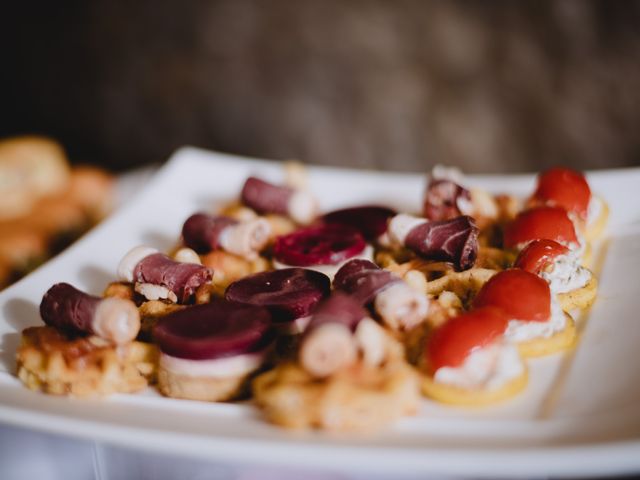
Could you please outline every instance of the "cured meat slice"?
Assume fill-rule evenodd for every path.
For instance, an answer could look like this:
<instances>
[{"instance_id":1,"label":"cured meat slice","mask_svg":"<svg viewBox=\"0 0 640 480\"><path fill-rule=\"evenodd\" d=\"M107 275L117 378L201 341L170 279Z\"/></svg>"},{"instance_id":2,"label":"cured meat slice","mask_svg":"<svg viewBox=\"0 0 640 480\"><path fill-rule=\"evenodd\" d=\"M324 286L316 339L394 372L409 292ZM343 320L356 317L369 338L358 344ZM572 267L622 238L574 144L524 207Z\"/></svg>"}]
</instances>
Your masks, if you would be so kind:
<instances>
[{"instance_id":1,"label":"cured meat slice","mask_svg":"<svg viewBox=\"0 0 640 480\"><path fill-rule=\"evenodd\" d=\"M40 306L40 314L44 322L48 325L65 331L77 333L94 334L118 344L123 344L132 341L138 333L140 328L140 318L138 310L132 301L119 298L102 298L85 293L67 283L59 283L52 286L43 296Z\"/></svg>"},{"instance_id":2,"label":"cured meat slice","mask_svg":"<svg viewBox=\"0 0 640 480\"><path fill-rule=\"evenodd\" d=\"M391 220L389 230L391 237L419 255L427 259L451 262L457 270L466 270L473 266L477 257L478 247L478 236L479 230L473 218L468 216L460 216L450 220L436 221L430 221L404 214L399 214Z\"/></svg>"}]
</instances>

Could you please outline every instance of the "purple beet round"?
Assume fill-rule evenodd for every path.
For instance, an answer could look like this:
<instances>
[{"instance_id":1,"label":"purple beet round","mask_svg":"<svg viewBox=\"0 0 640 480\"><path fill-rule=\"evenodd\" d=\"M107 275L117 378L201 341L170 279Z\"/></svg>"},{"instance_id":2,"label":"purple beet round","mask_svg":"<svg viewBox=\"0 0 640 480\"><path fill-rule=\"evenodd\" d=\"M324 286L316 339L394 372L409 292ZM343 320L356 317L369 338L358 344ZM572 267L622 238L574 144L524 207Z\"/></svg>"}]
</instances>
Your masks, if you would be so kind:
<instances>
[{"instance_id":1,"label":"purple beet round","mask_svg":"<svg viewBox=\"0 0 640 480\"><path fill-rule=\"evenodd\" d=\"M153 337L163 353L180 358L199 360L220 358L257 351L267 345L272 340L271 317L269 311L265 308L217 299L207 304L198 305L174 312L160 319L153 329Z\"/></svg>"},{"instance_id":2,"label":"purple beet round","mask_svg":"<svg viewBox=\"0 0 640 480\"><path fill-rule=\"evenodd\" d=\"M330 293L330 281L327 276L316 271L299 268L288 268L279 270L258 273L244 278L229 285L225 293L225 299L232 301L265 307L270 310L274 322L289 322L308 315L313 308Z\"/></svg>"},{"instance_id":3,"label":"purple beet round","mask_svg":"<svg viewBox=\"0 0 640 480\"><path fill-rule=\"evenodd\" d=\"M337 224L350 226L356 229L368 240L374 240L387 232L388 220L397 214L397 212L389 208L381 206L357 206L333 211L326 214L322 217L322 221L327 224Z\"/></svg>"},{"instance_id":4,"label":"purple beet round","mask_svg":"<svg viewBox=\"0 0 640 480\"><path fill-rule=\"evenodd\" d=\"M360 254L366 248L366 242L358 230L348 226L337 224L328 224L300 229L290 234L279 237L274 246L274 258L281 263L293 266L334 265Z\"/></svg>"}]
</instances>

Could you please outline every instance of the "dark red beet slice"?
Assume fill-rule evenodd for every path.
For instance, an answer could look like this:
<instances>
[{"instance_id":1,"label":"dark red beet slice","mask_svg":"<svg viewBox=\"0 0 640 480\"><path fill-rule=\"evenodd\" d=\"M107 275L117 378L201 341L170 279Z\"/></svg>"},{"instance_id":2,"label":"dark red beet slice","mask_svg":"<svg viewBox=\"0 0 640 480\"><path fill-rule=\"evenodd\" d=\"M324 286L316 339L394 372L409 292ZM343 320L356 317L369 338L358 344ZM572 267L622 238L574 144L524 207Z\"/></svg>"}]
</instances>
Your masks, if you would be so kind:
<instances>
[{"instance_id":1,"label":"dark red beet slice","mask_svg":"<svg viewBox=\"0 0 640 480\"><path fill-rule=\"evenodd\" d=\"M225 299L232 301L266 307L271 313L274 322L288 322L308 315L318 302L328 295L330 290L330 280L326 275L312 270L297 268L288 268L279 270L258 273L244 278L229 285L225 293Z\"/></svg>"},{"instance_id":2,"label":"dark red beet slice","mask_svg":"<svg viewBox=\"0 0 640 480\"><path fill-rule=\"evenodd\" d=\"M165 255L160 253L156 253L146 257L137 264L133 273L134 281L140 283L149 283L163 286L176 294L179 303L184 303L189 299L202 284L209 282L212 278L212 274L211 270L201 265L187 263L177 262Z\"/></svg>"},{"instance_id":3,"label":"dark red beet slice","mask_svg":"<svg viewBox=\"0 0 640 480\"><path fill-rule=\"evenodd\" d=\"M211 303L198 305L175 312L160 319L153 329L153 337L163 353L180 358L199 360L220 358L257 351L266 346L272 339L271 316L267 309L251 305L241 304L220 299L215 299Z\"/></svg>"},{"instance_id":4,"label":"dark red beet slice","mask_svg":"<svg viewBox=\"0 0 640 480\"><path fill-rule=\"evenodd\" d=\"M238 221L229 217L221 216L214 216L203 213L197 213L190 216L185 222L182 229L182 236L185 245L199 253L205 253L215 249L219 248L219 236L225 228L238 223Z\"/></svg>"},{"instance_id":5,"label":"dark red beet slice","mask_svg":"<svg viewBox=\"0 0 640 480\"><path fill-rule=\"evenodd\" d=\"M365 249L366 243L362 235L355 229L347 226L336 224L314 226L298 230L290 234L279 237L276 241L274 248L274 258L281 263L293 266L334 265L359 254Z\"/></svg>"},{"instance_id":6,"label":"dark red beet slice","mask_svg":"<svg viewBox=\"0 0 640 480\"><path fill-rule=\"evenodd\" d=\"M99 297L89 295L79 290L67 283L58 283L51 287L45 294L42 299L40 306L40 314L45 324L64 330L69 331L89 333L93 333L93 329L92 324L95 311L98 305L103 300Z\"/></svg>"},{"instance_id":7,"label":"dark red beet slice","mask_svg":"<svg viewBox=\"0 0 640 480\"><path fill-rule=\"evenodd\" d=\"M261 214L268 213L276 213L286 215L288 214L288 203L294 192L292 188L274 185L263 180L253 177L249 177L246 181L241 192L241 202Z\"/></svg>"},{"instance_id":8,"label":"dark red beet slice","mask_svg":"<svg viewBox=\"0 0 640 480\"><path fill-rule=\"evenodd\" d=\"M423 208L423 214L427 219L439 221L442 220L448 220L460 216L463 212L460 211L458 203L460 199L467 202L471 203L471 196L469 191L452 181L443 179L439 179L430 181L426 190Z\"/></svg>"},{"instance_id":9,"label":"dark red beet slice","mask_svg":"<svg viewBox=\"0 0 640 480\"><path fill-rule=\"evenodd\" d=\"M314 312L309 324L305 331L305 335L321 325L328 323L339 323L345 325L354 332L358 324L362 319L368 316L368 313L355 298L342 292L334 291L327 299L320 303Z\"/></svg>"},{"instance_id":10,"label":"dark red beet slice","mask_svg":"<svg viewBox=\"0 0 640 480\"><path fill-rule=\"evenodd\" d=\"M410 231L405 240L406 246L425 258L452 262L457 270L465 270L473 266L477 257L478 247L478 229L472 217L466 216L461 216L450 220L426 222L417 226Z\"/></svg>"},{"instance_id":11,"label":"dark red beet slice","mask_svg":"<svg viewBox=\"0 0 640 480\"><path fill-rule=\"evenodd\" d=\"M360 206L337 210L326 214L322 217L322 221L327 224L337 224L350 226L356 229L368 240L375 240L387 231L388 221L391 217L395 216L397 212L389 208L381 206Z\"/></svg>"},{"instance_id":12,"label":"dark red beet slice","mask_svg":"<svg viewBox=\"0 0 640 480\"><path fill-rule=\"evenodd\" d=\"M375 296L391 284L402 280L390 272L379 267L374 263L368 260L362 259L353 259L344 264L336 274L334 278L333 285L335 289L343 291L349 294L358 301L361 305L365 305L374 300Z\"/></svg>"}]
</instances>

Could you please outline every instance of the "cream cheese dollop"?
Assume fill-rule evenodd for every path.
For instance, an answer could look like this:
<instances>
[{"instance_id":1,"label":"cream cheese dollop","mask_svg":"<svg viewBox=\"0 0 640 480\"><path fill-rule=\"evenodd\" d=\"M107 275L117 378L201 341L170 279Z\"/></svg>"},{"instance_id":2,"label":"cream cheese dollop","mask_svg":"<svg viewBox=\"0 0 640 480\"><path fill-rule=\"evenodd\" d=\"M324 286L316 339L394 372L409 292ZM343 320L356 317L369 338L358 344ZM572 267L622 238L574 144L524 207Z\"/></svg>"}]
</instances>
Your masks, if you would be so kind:
<instances>
[{"instance_id":1,"label":"cream cheese dollop","mask_svg":"<svg viewBox=\"0 0 640 480\"><path fill-rule=\"evenodd\" d=\"M511 380L520 376L524 371L525 367L515 345L506 341L501 341L472 351L460 367L441 367L435 372L434 381L470 390L480 389L485 390L492 390L499 389Z\"/></svg>"},{"instance_id":2,"label":"cream cheese dollop","mask_svg":"<svg viewBox=\"0 0 640 480\"><path fill-rule=\"evenodd\" d=\"M530 321L515 319L510 320L504 334L505 339L514 342L522 342L540 338L549 338L555 334L565 329L567 321L566 316L556 298L552 294L551 301L551 313L550 318L546 321Z\"/></svg>"},{"instance_id":3,"label":"cream cheese dollop","mask_svg":"<svg viewBox=\"0 0 640 480\"><path fill-rule=\"evenodd\" d=\"M572 252L564 255L560 255L555 258L553 262L553 268L549 271L541 271L539 275L548 283L552 293L564 293L584 287L591 279L592 274L589 270L580 265L580 260L576 253Z\"/></svg>"}]
</instances>

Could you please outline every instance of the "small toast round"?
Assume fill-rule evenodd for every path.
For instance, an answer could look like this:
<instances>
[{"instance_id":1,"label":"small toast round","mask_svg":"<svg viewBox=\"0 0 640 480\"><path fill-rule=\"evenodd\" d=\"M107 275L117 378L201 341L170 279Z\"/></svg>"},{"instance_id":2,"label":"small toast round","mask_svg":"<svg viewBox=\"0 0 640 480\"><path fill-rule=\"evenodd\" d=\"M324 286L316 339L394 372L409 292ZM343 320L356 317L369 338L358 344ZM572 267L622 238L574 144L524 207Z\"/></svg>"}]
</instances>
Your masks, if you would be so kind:
<instances>
[{"instance_id":1,"label":"small toast round","mask_svg":"<svg viewBox=\"0 0 640 480\"><path fill-rule=\"evenodd\" d=\"M158 371L158 388L163 395L174 398L195 400L217 402L225 401L240 397L246 390L246 382L249 375L245 374L237 376L220 378L204 376L192 376L173 372L165 368L160 364Z\"/></svg>"},{"instance_id":2,"label":"small toast round","mask_svg":"<svg viewBox=\"0 0 640 480\"><path fill-rule=\"evenodd\" d=\"M577 338L577 332L573 318L569 314L565 312L566 324L564 329L547 338L539 338L516 343L521 356L527 358L544 356L549 355L567 350L573 347Z\"/></svg>"},{"instance_id":3,"label":"small toast round","mask_svg":"<svg viewBox=\"0 0 640 480\"><path fill-rule=\"evenodd\" d=\"M475 407L479 407L491 405L502 402L515 396L525 388L528 382L528 371L524 366L522 374L510 380L500 387L493 389L468 389L436 381L431 376L427 376L423 379L422 386L422 393L426 396L441 403L460 406Z\"/></svg>"},{"instance_id":4,"label":"small toast round","mask_svg":"<svg viewBox=\"0 0 640 480\"><path fill-rule=\"evenodd\" d=\"M596 278L592 273L590 279L585 286L568 292L558 294L557 297L562 309L565 311L570 311L576 309L587 309L594 303L597 296L598 283Z\"/></svg>"},{"instance_id":5,"label":"small toast round","mask_svg":"<svg viewBox=\"0 0 640 480\"><path fill-rule=\"evenodd\" d=\"M31 390L41 390L47 393L80 397L99 396L115 393L128 393L138 391L146 387L155 374L157 359L157 350L155 346L140 342L133 342L118 347L97 336L81 337L70 337L52 327L29 327L22 332L22 343L17 352L17 374L21 381Z\"/></svg>"},{"instance_id":6,"label":"small toast round","mask_svg":"<svg viewBox=\"0 0 640 480\"><path fill-rule=\"evenodd\" d=\"M608 221L609 213L609 208L607 204L602 197L597 196L598 200L601 202L602 208L600 214L591 224L586 227L585 232L585 236L586 240L591 241L596 240L601 237L606 227Z\"/></svg>"},{"instance_id":7,"label":"small toast round","mask_svg":"<svg viewBox=\"0 0 640 480\"><path fill-rule=\"evenodd\" d=\"M308 373L299 365L293 362L283 363L274 369L259 376L253 381L253 390L256 401L270 422L289 428L317 428L333 431L373 430L382 427L403 416L416 413L419 405L419 381L417 373L403 361L391 361L379 367L369 367L360 362L325 379L319 380Z\"/></svg>"}]
</instances>

